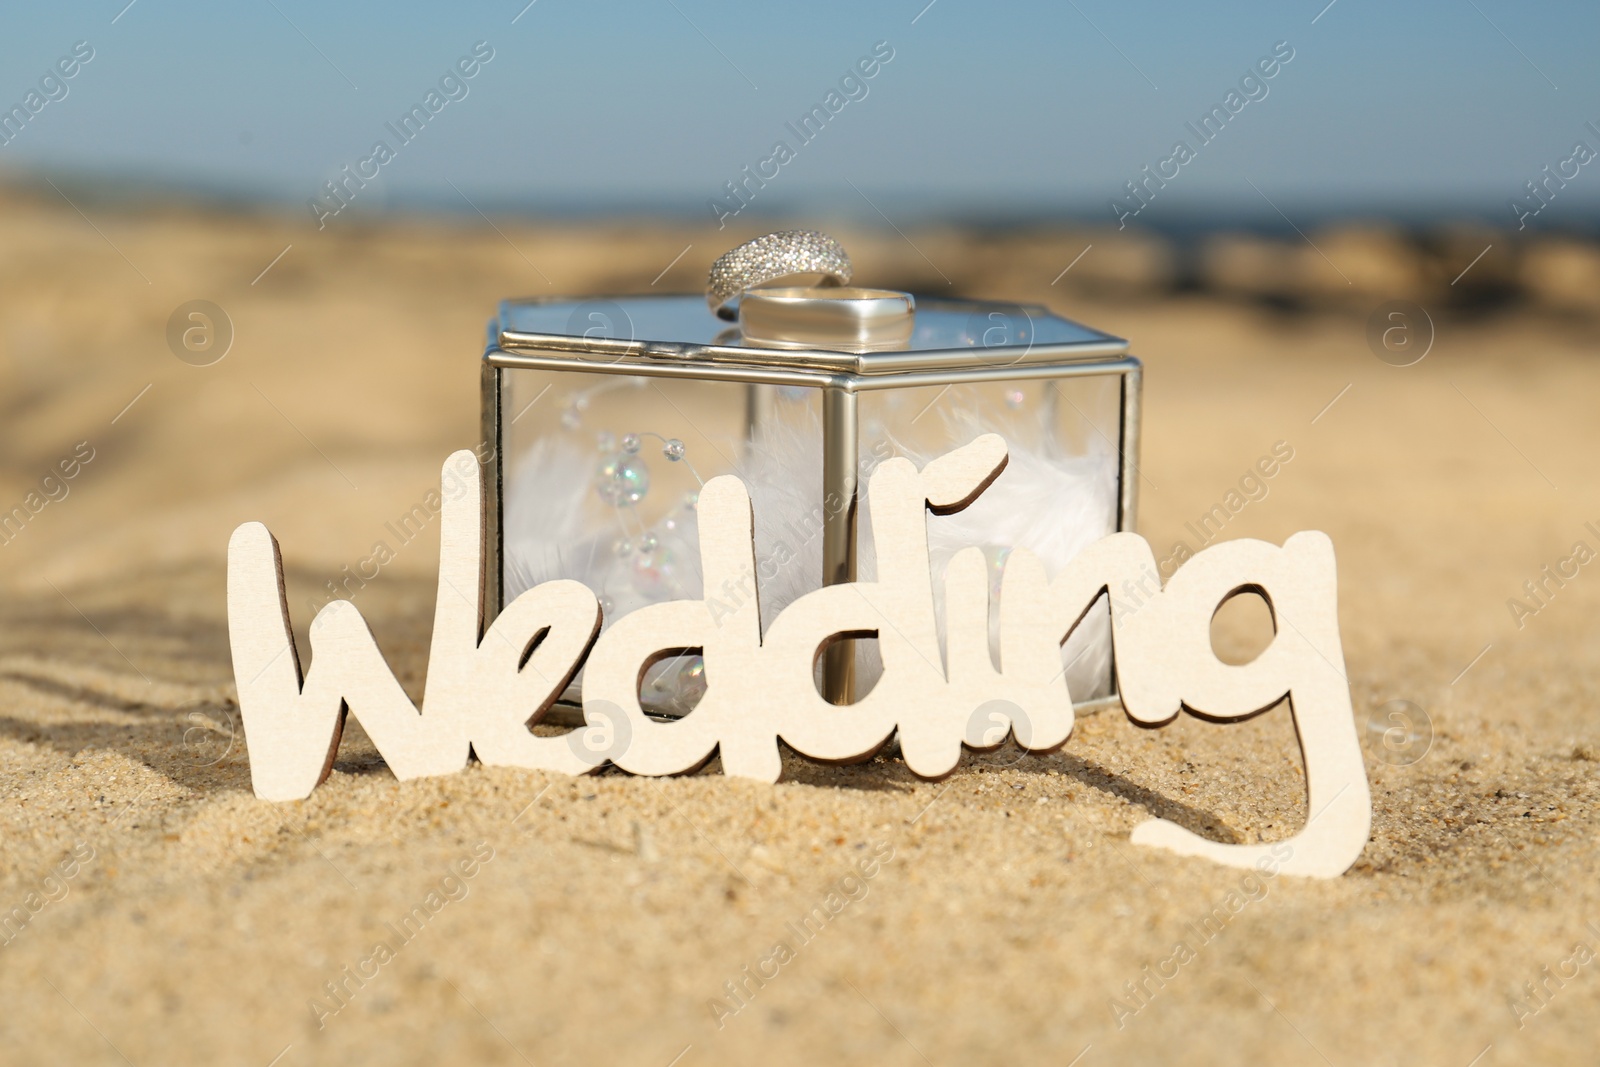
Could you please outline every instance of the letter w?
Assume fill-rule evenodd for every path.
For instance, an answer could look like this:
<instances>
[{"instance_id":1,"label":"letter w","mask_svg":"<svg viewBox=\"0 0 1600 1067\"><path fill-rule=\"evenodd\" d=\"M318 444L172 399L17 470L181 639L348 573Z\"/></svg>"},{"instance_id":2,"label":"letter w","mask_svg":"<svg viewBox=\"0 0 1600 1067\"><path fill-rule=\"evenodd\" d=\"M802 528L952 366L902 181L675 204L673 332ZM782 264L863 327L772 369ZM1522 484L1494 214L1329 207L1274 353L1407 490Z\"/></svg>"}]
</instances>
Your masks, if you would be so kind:
<instances>
[{"instance_id":1,"label":"letter w","mask_svg":"<svg viewBox=\"0 0 1600 1067\"><path fill-rule=\"evenodd\" d=\"M275 538L262 523L252 522L238 526L230 540L228 576L229 629L234 671L249 750L253 788L261 799L283 801L306 798L329 774L348 710L354 711L397 776L401 779L457 771L467 763L467 738L451 723L425 720L395 679L359 610L347 600L332 601L319 612L311 625L312 670L303 676L284 595L281 554Z\"/></svg>"},{"instance_id":2,"label":"letter w","mask_svg":"<svg viewBox=\"0 0 1600 1067\"><path fill-rule=\"evenodd\" d=\"M280 550L269 530L258 522L237 527L229 545L228 610L233 662L256 796L270 800L303 799L328 776L347 713L353 711L399 780L450 773L465 767L470 745L484 764L558 770L577 775L593 769L562 736L537 736L531 732L580 667L601 626L595 594L575 581L548 581L518 596L485 630L483 586L483 474L482 469L442 506L440 574L423 709L420 713L393 676L359 610L345 599L331 602L318 613L311 626L312 666L304 675L290 624ZM446 460L444 475L477 465L473 452L459 451Z\"/></svg>"}]
</instances>

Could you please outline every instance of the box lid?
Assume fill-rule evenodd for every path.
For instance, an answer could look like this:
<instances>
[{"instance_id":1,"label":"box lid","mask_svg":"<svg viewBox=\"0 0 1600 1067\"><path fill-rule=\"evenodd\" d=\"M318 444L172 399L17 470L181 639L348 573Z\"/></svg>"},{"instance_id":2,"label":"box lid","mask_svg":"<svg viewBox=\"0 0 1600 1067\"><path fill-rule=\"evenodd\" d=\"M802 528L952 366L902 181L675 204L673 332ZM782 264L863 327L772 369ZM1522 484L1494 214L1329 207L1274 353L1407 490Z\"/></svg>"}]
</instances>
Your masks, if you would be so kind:
<instances>
[{"instance_id":1,"label":"box lid","mask_svg":"<svg viewBox=\"0 0 1600 1067\"><path fill-rule=\"evenodd\" d=\"M489 329L490 352L523 353L609 365L670 360L681 363L740 364L770 368L871 375L923 370L947 370L1125 356L1129 346L1125 340L1056 315L1039 305L916 297L915 326L904 347L869 351L776 348L745 340L736 325L717 318L699 295L647 295L610 297L507 300Z\"/></svg>"}]
</instances>

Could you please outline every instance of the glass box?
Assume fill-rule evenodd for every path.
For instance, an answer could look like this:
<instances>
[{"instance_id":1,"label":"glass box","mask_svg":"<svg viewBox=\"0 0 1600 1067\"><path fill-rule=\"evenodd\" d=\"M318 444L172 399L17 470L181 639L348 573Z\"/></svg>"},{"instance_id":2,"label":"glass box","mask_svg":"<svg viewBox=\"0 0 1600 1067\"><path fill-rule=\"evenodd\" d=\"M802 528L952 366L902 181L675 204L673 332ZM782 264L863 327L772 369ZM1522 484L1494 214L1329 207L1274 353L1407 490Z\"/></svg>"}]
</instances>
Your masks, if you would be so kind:
<instances>
[{"instance_id":1,"label":"glass box","mask_svg":"<svg viewBox=\"0 0 1600 1067\"><path fill-rule=\"evenodd\" d=\"M753 342L713 314L699 296L622 296L604 299L507 301L490 324L482 367L482 454L490 459L485 600L491 614L532 584L556 578L577 578L600 596L606 623L649 602L716 595L734 603L751 591L702 589L694 509L698 486L718 474L738 474L749 486L755 517L757 570L763 626L795 598L824 584L873 579L874 562L865 486L875 465L895 455L923 463L986 432L999 432L1011 448L1011 463L971 508L952 516L928 516L934 582L954 550L978 544L991 560L997 601L1000 570L1010 549L1028 547L1053 574L1094 539L1135 526L1142 369L1125 341L1029 305L918 298L909 341L867 351ZM1115 701L1107 607L1103 599L1063 647L1063 671L1080 706ZM652 714L679 715L689 712L707 682L700 657L688 654L654 665L641 682L641 703ZM819 690L833 703L846 704L869 691L878 669L872 640L831 644L816 671ZM581 695L581 673L560 703L574 706ZM991 634L997 636L997 606L991 603Z\"/></svg>"}]
</instances>

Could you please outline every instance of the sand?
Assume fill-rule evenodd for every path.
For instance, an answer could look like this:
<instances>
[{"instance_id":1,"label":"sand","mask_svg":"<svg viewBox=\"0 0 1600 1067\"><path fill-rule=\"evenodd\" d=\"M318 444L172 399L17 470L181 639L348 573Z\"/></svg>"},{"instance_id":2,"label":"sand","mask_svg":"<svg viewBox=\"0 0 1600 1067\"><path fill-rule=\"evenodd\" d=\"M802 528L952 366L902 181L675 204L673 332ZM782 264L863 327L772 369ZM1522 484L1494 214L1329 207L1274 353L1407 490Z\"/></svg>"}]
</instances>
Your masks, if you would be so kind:
<instances>
[{"instance_id":1,"label":"sand","mask_svg":"<svg viewBox=\"0 0 1600 1067\"><path fill-rule=\"evenodd\" d=\"M689 244L655 287L691 290L732 230L357 223L315 232L299 220L82 205L101 233L62 202L11 200L3 242L0 503L9 509L85 441L94 456L0 553L0 922L0 981L8 1062L212 1064L1209 1063L1595 1063L1600 967L1575 945L1600 946L1595 621L1600 587L1590 565L1518 621L1506 602L1600 526L1595 320L1517 307L1477 318L1439 311L1437 343L1419 365L1392 368L1367 350L1364 318L1382 295L1288 311L1258 301L1051 280L1089 241L1082 233L988 238L955 232L845 234L865 282L1031 299L1131 338L1148 367L1142 530L1162 554L1279 440L1295 455L1225 533L1278 539L1314 527L1335 539L1347 664L1374 791L1374 835L1356 868L1337 881L1265 880L1132 846L1130 827L1156 813L1225 840L1274 839L1304 820L1303 777L1285 709L1227 728L1190 719L1147 732L1113 712L1087 717L1059 754L972 756L944 783L919 783L891 758L843 769L790 761L777 787L724 780L716 771L667 780L483 770L401 785L355 729L326 784L302 804L256 802L234 708L223 603L225 543L234 524L263 519L282 541L297 606L435 483L444 455L475 440L478 338L496 299L512 294L642 290ZM421 693L438 539L430 529L357 598L402 681ZM198 297L223 305L237 333L226 359L203 369L178 361L164 339L171 310ZM1370 715L1401 698L1420 707L1433 732L1390 763ZM1095 252L1119 263L1116 234L1099 234Z\"/></svg>"}]
</instances>

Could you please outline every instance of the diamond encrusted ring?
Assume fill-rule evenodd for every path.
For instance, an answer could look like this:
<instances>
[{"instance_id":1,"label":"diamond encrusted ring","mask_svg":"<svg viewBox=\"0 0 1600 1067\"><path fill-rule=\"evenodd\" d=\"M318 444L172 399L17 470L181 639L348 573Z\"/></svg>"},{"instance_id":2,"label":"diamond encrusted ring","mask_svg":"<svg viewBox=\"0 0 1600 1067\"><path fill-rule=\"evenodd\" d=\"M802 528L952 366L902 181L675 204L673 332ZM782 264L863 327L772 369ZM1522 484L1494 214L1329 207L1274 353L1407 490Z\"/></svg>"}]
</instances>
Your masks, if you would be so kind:
<instances>
[{"instance_id":1,"label":"diamond encrusted ring","mask_svg":"<svg viewBox=\"0 0 1600 1067\"><path fill-rule=\"evenodd\" d=\"M796 275L822 274L824 285L848 285L853 277L850 258L838 241L820 232L797 230L777 232L753 239L727 252L717 259L710 269L707 285L707 302L719 317L729 320L737 318L733 303L745 290Z\"/></svg>"}]
</instances>

